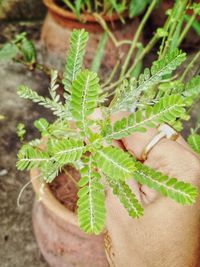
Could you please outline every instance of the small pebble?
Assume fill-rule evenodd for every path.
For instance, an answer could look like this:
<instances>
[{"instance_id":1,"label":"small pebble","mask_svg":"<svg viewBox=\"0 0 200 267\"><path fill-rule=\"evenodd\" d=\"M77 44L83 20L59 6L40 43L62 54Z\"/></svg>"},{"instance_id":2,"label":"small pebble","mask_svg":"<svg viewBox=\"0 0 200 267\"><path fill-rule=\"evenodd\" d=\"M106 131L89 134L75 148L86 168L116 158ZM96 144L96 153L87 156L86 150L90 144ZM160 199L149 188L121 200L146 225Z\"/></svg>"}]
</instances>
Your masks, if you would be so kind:
<instances>
[{"instance_id":1,"label":"small pebble","mask_svg":"<svg viewBox=\"0 0 200 267\"><path fill-rule=\"evenodd\" d=\"M6 169L2 169L1 171L0 169L0 176L4 176L8 174L8 171Z\"/></svg>"}]
</instances>

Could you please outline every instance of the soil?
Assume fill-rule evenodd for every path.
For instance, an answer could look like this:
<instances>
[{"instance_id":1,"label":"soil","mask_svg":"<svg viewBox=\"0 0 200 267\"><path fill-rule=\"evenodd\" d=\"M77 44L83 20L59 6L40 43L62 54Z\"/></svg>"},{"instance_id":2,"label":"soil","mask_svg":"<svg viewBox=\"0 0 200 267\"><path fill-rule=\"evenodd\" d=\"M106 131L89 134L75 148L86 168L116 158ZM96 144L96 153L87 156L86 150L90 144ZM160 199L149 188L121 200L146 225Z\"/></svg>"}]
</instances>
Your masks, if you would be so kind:
<instances>
[{"instance_id":1,"label":"soil","mask_svg":"<svg viewBox=\"0 0 200 267\"><path fill-rule=\"evenodd\" d=\"M17 86L21 84L25 84L44 96L48 94L49 79L42 72L31 72L21 65L11 62L4 62L0 61L0 114L4 115L5 119L0 122L0 219L0 267L48 267L39 250L32 229L32 207L34 199L34 194L31 185L27 187L20 200L20 207L17 206L17 198L22 187L30 180L28 172L21 172L17 171L16 166L17 152L20 146L20 143L16 135L16 125L20 122L24 122L27 129L26 139L30 140L39 136L32 123L41 116L46 117L50 122L54 119L53 115L45 109L24 99L19 98L16 93ZM0 22L0 44L13 38L14 35L22 31L27 31L37 46L38 53L38 57L41 63L46 63L49 67L54 66L60 68L63 63L58 57L51 54L47 54L45 50L40 46L39 39L41 23L39 22L28 23L14 22L16 24Z\"/></svg>"},{"instance_id":2,"label":"soil","mask_svg":"<svg viewBox=\"0 0 200 267\"><path fill-rule=\"evenodd\" d=\"M64 9L69 10L67 11L71 11L67 6L62 0L54 0L55 4L56 4Z\"/></svg>"},{"instance_id":3,"label":"soil","mask_svg":"<svg viewBox=\"0 0 200 267\"><path fill-rule=\"evenodd\" d=\"M80 175L79 172L72 167L68 165L65 169L70 174L68 175L64 173L59 174L49 186L49 187L56 199L68 209L74 212L76 211L77 205L78 196L77 195L78 190L75 182L76 182L80 179Z\"/></svg>"}]
</instances>

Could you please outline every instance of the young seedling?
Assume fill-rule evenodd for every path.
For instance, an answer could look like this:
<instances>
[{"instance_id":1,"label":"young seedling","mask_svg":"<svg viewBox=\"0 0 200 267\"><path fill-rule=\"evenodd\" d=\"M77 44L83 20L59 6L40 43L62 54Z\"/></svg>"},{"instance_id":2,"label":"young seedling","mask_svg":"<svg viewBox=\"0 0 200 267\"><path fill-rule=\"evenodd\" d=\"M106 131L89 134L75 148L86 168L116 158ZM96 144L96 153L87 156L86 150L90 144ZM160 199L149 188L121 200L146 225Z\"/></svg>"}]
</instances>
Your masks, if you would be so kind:
<instances>
[{"instance_id":1,"label":"young seedling","mask_svg":"<svg viewBox=\"0 0 200 267\"><path fill-rule=\"evenodd\" d=\"M149 0L139 0L141 1L135 0L125 0L121 1L113 0L111 1L107 0L101 1L95 0L91 0L87 1L83 0L76 1L62 0L62 1L66 6L69 10L70 10L80 18L81 13L100 13L106 15L112 15L113 12L120 14L125 11L128 11L130 17L133 17L140 14L151 1Z\"/></svg>"},{"instance_id":2,"label":"young seedling","mask_svg":"<svg viewBox=\"0 0 200 267\"><path fill-rule=\"evenodd\" d=\"M36 63L36 52L34 44L29 40L27 39L25 31L15 36L15 38L10 42L3 45L0 50L0 60L8 60L12 59L17 62L19 61L27 65L28 66L32 67L32 65Z\"/></svg>"},{"instance_id":3,"label":"young seedling","mask_svg":"<svg viewBox=\"0 0 200 267\"><path fill-rule=\"evenodd\" d=\"M81 178L78 183L79 189L78 193L77 212L80 228L87 233L99 234L104 229L105 211L105 196L104 189L105 185L110 186L113 191L132 218L139 218L143 213L143 209L128 185L127 180L132 179L157 191L161 194L183 205L190 205L194 203L198 193L196 188L192 185L167 176L148 167L139 162L128 153L112 145L112 140L118 140L135 132L144 132L150 127L155 127L159 124L166 123L180 129L182 119L188 119L187 109L199 94L200 88L199 75L185 85L179 80L171 82L166 91L160 90L160 86L164 84L166 75L170 75L186 59L186 54L177 49L168 52L162 59L155 61L150 69L145 69L138 79L133 78L125 79L120 84L111 103L107 107L102 104L106 97L102 92L97 74L87 69L82 69L82 62L88 37L88 33L83 30L73 30L71 37L71 45L68 53L63 76L64 96L64 103L56 91L57 71L52 71L50 88L49 89L50 97L44 97L39 95L26 86L20 86L17 91L18 95L26 99L30 99L34 102L51 110L58 117L52 124L43 118L38 119L34 124L42 136L41 143L45 140L45 150L38 146L38 140L24 144L18 154L17 169L22 170L39 169L42 179L47 183L51 183L66 165L72 165L80 171ZM111 114L122 110L130 112L128 116L112 124L110 120ZM94 121L91 116L97 107L101 110L102 118Z\"/></svg>"}]
</instances>

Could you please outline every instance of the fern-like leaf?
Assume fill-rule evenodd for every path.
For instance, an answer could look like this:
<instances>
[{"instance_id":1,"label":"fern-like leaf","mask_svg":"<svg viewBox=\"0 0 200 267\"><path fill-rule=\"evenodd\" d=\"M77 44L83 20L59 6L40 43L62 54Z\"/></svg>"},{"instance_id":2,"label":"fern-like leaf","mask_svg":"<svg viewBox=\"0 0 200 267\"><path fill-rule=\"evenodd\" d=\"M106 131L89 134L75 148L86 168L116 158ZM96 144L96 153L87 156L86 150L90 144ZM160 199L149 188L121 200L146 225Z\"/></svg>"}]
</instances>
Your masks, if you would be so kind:
<instances>
[{"instance_id":1,"label":"fern-like leaf","mask_svg":"<svg viewBox=\"0 0 200 267\"><path fill-rule=\"evenodd\" d=\"M31 100L35 103L37 103L42 106L51 110L52 110L53 114L59 117L67 118L69 119L71 118L70 113L67 107L62 105L60 102L56 102L53 100L52 100L49 98L38 95L37 92L36 92L31 89L27 87L22 85L23 86L19 86L17 90L17 93L20 97Z\"/></svg>"},{"instance_id":2,"label":"fern-like leaf","mask_svg":"<svg viewBox=\"0 0 200 267\"><path fill-rule=\"evenodd\" d=\"M63 165L65 164L79 160L85 148L83 142L80 140L72 139L73 138L69 139L63 140L57 142L53 147L52 145L52 152L56 161Z\"/></svg>"},{"instance_id":3,"label":"fern-like leaf","mask_svg":"<svg viewBox=\"0 0 200 267\"><path fill-rule=\"evenodd\" d=\"M49 90L50 95L52 99L53 100L58 103L62 104L60 100L60 96L57 94L56 90L57 90L59 86L60 85L56 84L58 76L58 71L56 70L51 70L51 78Z\"/></svg>"},{"instance_id":4,"label":"fern-like leaf","mask_svg":"<svg viewBox=\"0 0 200 267\"><path fill-rule=\"evenodd\" d=\"M70 40L70 48L67 56L64 73L63 76L63 82L65 91L69 92L71 88L72 80L73 82L76 78L77 73L78 74L81 69L83 58L85 52L85 48L88 38L88 33L83 29L79 30L73 30Z\"/></svg>"},{"instance_id":5,"label":"fern-like leaf","mask_svg":"<svg viewBox=\"0 0 200 267\"><path fill-rule=\"evenodd\" d=\"M134 194L128 185L123 181L110 178L107 178L109 185L112 189L114 194L117 196L124 207L127 211L129 215L133 218L138 218L143 215L143 209L136 198Z\"/></svg>"},{"instance_id":6,"label":"fern-like leaf","mask_svg":"<svg viewBox=\"0 0 200 267\"><path fill-rule=\"evenodd\" d=\"M134 81L129 85L129 89L127 90L122 90L121 94L118 95L114 101L112 107L112 111L117 111L121 110L132 111L133 107L133 103L135 105L136 98L138 100L142 92L146 91L151 87L155 85L162 80L165 75L169 75L170 74L185 60L186 56L186 54L177 49L175 49L167 54L163 59L154 62L151 68L152 69L145 68L144 73L139 76L139 80L134 82Z\"/></svg>"},{"instance_id":7,"label":"fern-like leaf","mask_svg":"<svg viewBox=\"0 0 200 267\"><path fill-rule=\"evenodd\" d=\"M16 133L21 142L23 142L25 133L26 133L25 125L23 123L19 123L16 128Z\"/></svg>"},{"instance_id":8,"label":"fern-like leaf","mask_svg":"<svg viewBox=\"0 0 200 267\"><path fill-rule=\"evenodd\" d=\"M84 133L86 129L87 120L87 116L93 112L97 104L98 96L100 88L99 84L99 80L96 73L91 72L87 70L80 72L77 76L76 80L73 81L72 86L72 90L71 101L70 106L73 119L77 121L81 121L82 126Z\"/></svg>"},{"instance_id":9,"label":"fern-like leaf","mask_svg":"<svg viewBox=\"0 0 200 267\"><path fill-rule=\"evenodd\" d=\"M194 77L186 84L185 89L183 93L183 95L187 97L191 97L195 99L198 95L199 97L200 91L200 75Z\"/></svg>"},{"instance_id":10,"label":"fern-like leaf","mask_svg":"<svg viewBox=\"0 0 200 267\"><path fill-rule=\"evenodd\" d=\"M145 166L139 162L136 162L136 166L137 170L135 172L133 176L134 179L141 184L146 185L150 188L153 189L161 194L161 195L166 196L179 203L183 205L190 205L194 203L196 199L198 193L197 188L188 183L186 183L182 181L178 181L177 179L173 178L169 178L169 177L146 166Z\"/></svg>"},{"instance_id":11,"label":"fern-like leaf","mask_svg":"<svg viewBox=\"0 0 200 267\"><path fill-rule=\"evenodd\" d=\"M46 161L41 164L39 169L42 175L42 176L46 183L51 183L58 175L60 173L63 166L64 165L62 165L58 162L51 160L47 161Z\"/></svg>"},{"instance_id":12,"label":"fern-like leaf","mask_svg":"<svg viewBox=\"0 0 200 267\"><path fill-rule=\"evenodd\" d=\"M182 97L178 95L173 95L169 96L166 96L160 99L154 106L150 106L146 107L143 115L142 111L138 111L129 115L128 118L124 118L120 121L116 121L113 127L109 124L106 125L103 130L102 133L105 138L112 139L119 139L123 137L127 136L134 132L145 132L147 127L155 127L157 123L162 123L164 122L170 124L174 122L178 118L184 118L185 112L184 105L185 105Z\"/></svg>"},{"instance_id":13,"label":"fern-like leaf","mask_svg":"<svg viewBox=\"0 0 200 267\"><path fill-rule=\"evenodd\" d=\"M42 164L45 162L48 162L50 159L47 152L43 151L40 150L40 149L32 147L28 145L24 145L20 150L18 153L18 158L17 165L16 165L19 170L29 170L33 168L38 168Z\"/></svg>"},{"instance_id":14,"label":"fern-like leaf","mask_svg":"<svg viewBox=\"0 0 200 267\"><path fill-rule=\"evenodd\" d=\"M41 131L42 135L46 134L48 132L48 128L49 124L47 120L43 118L41 118L39 119L34 122L34 126L39 130L40 133Z\"/></svg>"},{"instance_id":15,"label":"fern-like leaf","mask_svg":"<svg viewBox=\"0 0 200 267\"><path fill-rule=\"evenodd\" d=\"M103 230L105 218L105 203L104 189L100 181L100 175L92 169L92 160L90 157L88 164L80 171L81 174L81 178L79 182L80 189L78 193L79 199L77 203L78 207L78 219L80 227L83 231L89 234L99 234Z\"/></svg>"},{"instance_id":16,"label":"fern-like leaf","mask_svg":"<svg viewBox=\"0 0 200 267\"><path fill-rule=\"evenodd\" d=\"M112 177L115 179L119 179L124 180L128 178L132 177L133 173L135 170L135 166L133 158L127 153L123 151L120 149L112 147L107 147L105 148L99 149L95 152L94 156L94 160L97 164L98 168L105 174L110 177Z\"/></svg>"},{"instance_id":17,"label":"fern-like leaf","mask_svg":"<svg viewBox=\"0 0 200 267\"><path fill-rule=\"evenodd\" d=\"M190 135L189 136L187 140L188 143L191 147L196 153L200 154L200 135L195 133L194 133Z\"/></svg>"},{"instance_id":18,"label":"fern-like leaf","mask_svg":"<svg viewBox=\"0 0 200 267\"><path fill-rule=\"evenodd\" d=\"M67 121L63 119L58 119L53 123L48 126L48 132L50 135L55 137L59 139L62 138L67 139L65 138L74 137L79 137L79 133L78 133L77 129L73 129L69 126Z\"/></svg>"}]
</instances>

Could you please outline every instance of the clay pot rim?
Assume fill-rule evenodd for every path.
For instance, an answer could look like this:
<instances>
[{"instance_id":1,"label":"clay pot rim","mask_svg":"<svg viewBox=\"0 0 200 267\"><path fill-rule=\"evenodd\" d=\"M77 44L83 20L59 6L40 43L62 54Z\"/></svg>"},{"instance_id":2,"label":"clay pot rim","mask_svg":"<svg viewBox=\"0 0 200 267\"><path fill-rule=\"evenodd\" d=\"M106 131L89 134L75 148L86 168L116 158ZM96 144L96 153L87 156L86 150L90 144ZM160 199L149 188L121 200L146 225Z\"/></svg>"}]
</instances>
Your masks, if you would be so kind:
<instances>
[{"instance_id":1,"label":"clay pot rim","mask_svg":"<svg viewBox=\"0 0 200 267\"><path fill-rule=\"evenodd\" d=\"M48 185L48 184L43 184L40 178L35 178L39 176L39 170L37 169L32 169L30 172L30 176L32 185L36 195L40 195L41 199L40 200L45 206L47 208L52 212L58 217L63 220L75 226L78 226L78 222L76 214L68 209L57 200L51 191ZM44 195L43 193L42 197L40 191L43 185L44 185L43 189Z\"/></svg>"},{"instance_id":2,"label":"clay pot rim","mask_svg":"<svg viewBox=\"0 0 200 267\"><path fill-rule=\"evenodd\" d=\"M60 7L56 4L54 0L43 0L43 2L48 9L52 12L57 14L59 16L63 17L63 18L77 21L77 19L76 15L71 12ZM93 15L84 13L86 14L80 14L80 20L82 21L89 22L98 23ZM110 16L106 15L102 15L103 19L108 22L121 20L120 19L120 15L115 12ZM124 12L123 17L127 17L127 12Z\"/></svg>"}]
</instances>

